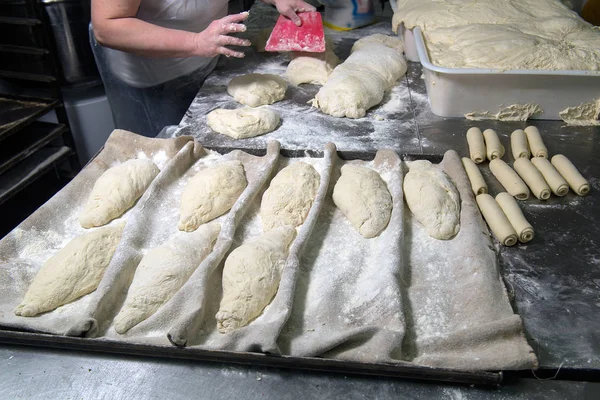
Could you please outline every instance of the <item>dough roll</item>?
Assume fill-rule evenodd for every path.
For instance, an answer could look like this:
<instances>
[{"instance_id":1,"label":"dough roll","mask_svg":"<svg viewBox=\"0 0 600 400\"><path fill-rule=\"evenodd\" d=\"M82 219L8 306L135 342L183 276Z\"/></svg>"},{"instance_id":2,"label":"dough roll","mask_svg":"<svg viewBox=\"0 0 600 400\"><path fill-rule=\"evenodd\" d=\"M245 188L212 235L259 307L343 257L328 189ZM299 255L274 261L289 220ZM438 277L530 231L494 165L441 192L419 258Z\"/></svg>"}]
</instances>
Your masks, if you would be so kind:
<instances>
[{"instance_id":1,"label":"dough roll","mask_svg":"<svg viewBox=\"0 0 600 400\"><path fill-rule=\"evenodd\" d=\"M537 168L532 163L528 158L520 158L514 161L513 167L515 170L530 188L532 193L540 200L547 200L551 195L551 191L543 176Z\"/></svg>"},{"instance_id":2,"label":"dough roll","mask_svg":"<svg viewBox=\"0 0 600 400\"><path fill-rule=\"evenodd\" d=\"M511 148L514 159L516 160L520 158L530 158L530 152L528 143L527 136L523 130L517 129L512 133L510 138L511 142Z\"/></svg>"},{"instance_id":3,"label":"dough roll","mask_svg":"<svg viewBox=\"0 0 600 400\"><path fill-rule=\"evenodd\" d=\"M565 196L569 190L569 186L563 177L556 169L551 163L550 161L545 158L539 157L534 157L531 161L534 166L539 170L548 184L553 193L558 196Z\"/></svg>"},{"instance_id":4,"label":"dough roll","mask_svg":"<svg viewBox=\"0 0 600 400\"><path fill-rule=\"evenodd\" d=\"M482 214L488 225L498 240L505 246L512 246L516 244L518 237L516 232L512 225L500 206L492 196L488 194L481 194L476 197L477 203Z\"/></svg>"},{"instance_id":5,"label":"dough roll","mask_svg":"<svg viewBox=\"0 0 600 400\"><path fill-rule=\"evenodd\" d=\"M466 135L469 148L470 157L474 163L479 164L483 162L486 158L486 147L483 135L480 129L476 127L473 127L468 130Z\"/></svg>"},{"instance_id":6,"label":"dough roll","mask_svg":"<svg viewBox=\"0 0 600 400\"><path fill-rule=\"evenodd\" d=\"M508 193L520 200L525 200L529 198L530 192L526 184L510 166L500 159L495 159L489 162L490 170L506 190Z\"/></svg>"},{"instance_id":7,"label":"dough roll","mask_svg":"<svg viewBox=\"0 0 600 400\"><path fill-rule=\"evenodd\" d=\"M552 157L551 163L558 171L568 183L572 190L580 196L584 196L588 194L590 190L590 183L581 175L577 169L567 157L560 154L558 154Z\"/></svg>"},{"instance_id":8,"label":"dough roll","mask_svg":"<svg viewBox=\"0 0 600 400\"><path fill-rule=\"evenodd\" d=\"M548 151L546 147L543 142L541 135L538 129L534 126L528 126L524 131L527 137L527 140L533 157L537 157L548 158Z\"/></svg>"},{"instance_id":9,"label":"dough roll","mask_svg":"<svg viewBox=\"0 0 600 400\"><path fill-rule=\"evenodd\" d=\"M508 219L510 223L516 232L520 242L525 243L531 241L534 237L534 229L524 216L516 200L511 195L506 192L501 192L496 197L496 201Z\"/></svg>"},{"instance_id":10,"label":"dough roll","mask_svg":"<svg viewBox=\"0 0 600 400\"><path fill-rule=\"evenodd\" d=\"M483 134L485 141L487 158L491 161L497 158L502 158L505 153L505 148L501 143L497 134L494 130L490 129L486 129Z\"/></svg>"},{"instance_id":11,"label":"dough roll","mask_svg":"<svg viewBox=\"0 0 600 400\"><path fill-rule=\"evenodd\" d=\"M479 169L475 163L469 158L462 158L462 162L468 177L470 181L473 192L476 196L484 193L488 193L488 188L486 183Z\"/></svg>"}]
</instances>

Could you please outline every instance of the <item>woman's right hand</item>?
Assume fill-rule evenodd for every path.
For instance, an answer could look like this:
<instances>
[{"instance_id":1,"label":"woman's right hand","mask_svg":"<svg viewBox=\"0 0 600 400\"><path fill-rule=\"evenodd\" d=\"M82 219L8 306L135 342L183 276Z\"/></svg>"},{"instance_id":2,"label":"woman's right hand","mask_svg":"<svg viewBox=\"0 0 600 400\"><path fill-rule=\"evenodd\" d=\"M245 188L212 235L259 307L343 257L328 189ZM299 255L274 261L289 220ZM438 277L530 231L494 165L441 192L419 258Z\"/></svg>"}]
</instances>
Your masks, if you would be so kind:
<instances>
[{"instance_id":1,"label":"woman's right hand","mask_svg":"<svg viewBox=\"0 0 600 400\"><path fill-rule=\"evenodd\" d=\"M244 53L230 49L225 46L250 46L251 42L248 40L229 36L230 33L242 32L246 31L246 26L240 23L248 18L249 12L243 12L238 14L229 15L221 19L213 21L204 31L195 34L194 39L196 50L194 55L208 57L213 57L222 54L229 57L230 56L240 58L244 58Z\"/></svg>"}]
</instances>

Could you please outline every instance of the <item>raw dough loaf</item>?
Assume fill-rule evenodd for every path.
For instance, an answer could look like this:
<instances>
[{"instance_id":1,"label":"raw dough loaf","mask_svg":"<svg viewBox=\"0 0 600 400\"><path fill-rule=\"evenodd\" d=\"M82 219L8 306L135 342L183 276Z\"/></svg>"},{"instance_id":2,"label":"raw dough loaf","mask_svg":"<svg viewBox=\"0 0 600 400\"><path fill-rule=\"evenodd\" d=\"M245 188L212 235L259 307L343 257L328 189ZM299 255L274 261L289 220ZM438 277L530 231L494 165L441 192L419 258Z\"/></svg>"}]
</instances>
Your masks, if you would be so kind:
<instances>
[{"instance_id":1,"label":"raw dough loaf","mask_svg":"<svg viewBox=\"0 0 600 400\"><path fill-rule=\"evenodd\" d=\"M267 107L254 108L248 107L243 107L236 109L216 109L207 114L207 122L210 128L219 133L237 139L243 139L258 136L272 131L276 128L280 121L279 115Z\"/></svg>"},{"instance_id":2,"label":"raw dough loaf","mask_svg":"<svg viewBox=\"0 0 600 400\"><path fill-rule=\"evenodd\" d=\"M466 136L469 148L470 157L474 163L479 164L483 162L486 158L486 148L484 138L482 133L480 129L476 127L471 127L467 132Z\"/></svg>"},{"instance_id":3,"label":"raw dough loaf","mask_svg":"<svg viewBox=\"0 0 600 400\"><path fill-rule=\"evenodd\" d=\"M24 317L31 317L44 312L53 310L60 306L71 302L83 296L96 290L113 255L120 240L125 223L123 222L118 224L97 229L73 239L62 249L46 261L33 280L26 293L23 300L15 309L15 314Z\"/></svg>"},{"instance_id":4,"label":"raw dough loaf","mask_svg":"<svg viewBox=\"0 0 600 400\"><path fill-rule=\"evenodd\" d=\"M486 154L489 161L493 160L496 158L502 158L505 153L505 148L501 143L496 132L491 129L486 129L483 134L485 140L486 148Z\"/></svg>"},{"instance_id":5,"label":"raw dough loaf","mask_svg":"<svg viewBox=\"0 0 600 400\"><path fill-rule=\"evenodd\" d=\"M410 210L415 217L426 229L428 235L436 239L446 240L453 238L460 230L460 198L457 189L444 172L434 167L429 161L421 160L410 163L410 171L406 174L403 185L405 198Z\"/></svg>"},{"instance_id":6,"label":"raw dough loaf","mask_svg":"<svg viewBox=\"0 0 600 400\"><path fill-rule=\"evenodd\" d=\"M491 172L506 190L510 194L520 200L525 200L529 198L530 192L526 184L512 168L501 159L495 159L489 162L489 167Z\"/></svg>"},{"instance_id":7,"label":"raw dough loaf","mask_svg":"<svg viewBox=\"0 0 600 400\"><path fill-rule=\"evenodd\" d=\"M526 243L530 241L534 238L534 231L532 226L525 218L516 200L511 195L506 192L501 192L496 196L496 200L499 205L517 234L519 242Z\"/></svg>"},{"instance_id":8,"label":"raw dough loaf","mask_svg":"<svg viewBox=\"0 0 600 400\"><path fill-rule=\"evenodd\" d=\"M350 222L355 229L365 238L372 238L379 235L386 227L390 219L392 208L392 198L386 184L377 172L369 168L351 164L346 164L341 169L341 176L337 181L334 188L332 197L335 204Z\"/></svg>"},{"instance_id":9,"label":"raw dough loaf","mask_svg":"<svg viewBox=\"0 0 600 400\"><path fill-rule=\"evenodd\" d=\"M332 71L339 63L339 58L331 50L324 53L314 53L296 52L293 57L286 70L285 76L291 84L297 86L301 84L315 84L324 85Z\"/></svg>"},{"instance_id":10,"label":"raw dough loaf","mask_svg":"<svg viewBox=\"0 0 600 400\"><path fill-rule=\"evenodd\" d=\"M289 245L295 238L296 230L289 226L284 226L275 229L245 243L231 252L224 264L222 281L223 295L218 312L215 316L219 332L226 333L245 326L260 315L265 307L269 304L277 292L279 285L282 271L286 261Z\"/></svg>"},{"instance_id":11,"label":"raw dough loaf","mask_svg":"<svg viewBox=\"0 0 600 400\"><path fill-rule=\"evenodd\" d=\"M285 93L287 89L287 84L284 79L276 75L270 74L262 74L253 73L233 78L229 83L227 89L228 93L238 102L252 107L257 107L263 105L267 105L281 100L285 97Z\"/></svg>"},{"instance_id":12,"label":"raw dough loaf","mask_svg":"<svg viewBox=\"0 0 600 400\"><path fill-rule=\"evenodd\" d=\"M83 210L79 216L79 221L82 227L87 228L102 226L119 217L132 206L142 195L160 171L152 161L145 159L131 159L107 170L99 177L95 183L88 200Z\"/></svg>"},{"instance_id":13,"label":"raw dough loaf","mask_svg":"<svg viewBox=\"0 0 600 400\"><path fill-rule=\"evenodd\" d=\"M220 225L214 222L203 226L192 233L177 233L162 245L149 251L142 259L137 267L133 280L129 288L125 302L119 313L116 317L114 326L117 333L122 334L152 315L180 289L203 260L209 255L220 232Z\"/></svg>"},{"instance_id":14,"label":"raw dough loaf","mask_svg":"<svg viewBox=\"0 0 600 400\"><path fill-rule=\"evenodd\" d=\"M564 178L568 183L572 190L580 196L584 196L588 194L590 190L590 183L581 175L577 169L567 157L560 154L558 154L552 157L551 163Z\"/></svg>"},{"instance_id":15,"label":"raw dough loaf","mask_svg":"<svg viewBox=\"0 0 600 400\"><path fill-rule=\"evenodd\" d=\"M325 113L337 117L359 118L363 117L368 109L380 103L386 90L392 87L397 80L406 73L407 65L402 53L400 39L392 38L397 40L398 46L392 48L387 44L374 42L370 42L368 46L358 46L358 50L353 51L345 62L336 67L325 84L319 91L312 101L312 105L319 108ZM367 40L367 37L360 40Z\"/></svg>"},{"instance_id":16,"label":"raw dough loaf","mask_svg":"<svg viewBox=\"0 0 600 400\"><path fill-rule=\"evenodd\" d=\"M232 207L247 185L243 164L237 160L226 161L200 171L189 181L182 194L180 210L179 230L190 232L195 230L201 225L225 213Z\"/></svg>"},{"instance_id":17,"label":"raw dough loaf","mask_svg":"<svg viewBox=\"0 0 600 400\"><path fill-rule=\"evenodd\" d=\"M368 47L374 44L381 44L396 50L401 53L404 51L404 46L402 40L395 36L390 36L383 34L374 34L362 38L356 41L353 45L351 49L351 53L359 50L365 47Z\"/></svg>"},{"instance_id":18,"label":"raw dough loaf","mask_svg":"<svg viewBox=\"0 0 600 400\"><path fill-rule=\"evenodd\" d=\"M548 158L548 151L546 147L543 142L541 135L538 129L534 126L528 126L524 131L527 137L528 143L531 150L531 155L534 157L539 157Z\"/></svg>"},{"instance_id":19,"label":"raw dough loaf","mask_svg":"<svg viewBox=\"0 0 600 400\"><path fill-rule=\"evenodd\" d=\"M569 186L567 182L551 163L548 159L539 157L535 157L531 159L532 164L538 169L543 176L545 180L554 194L558 196L565 196L569 190Z\"/></svg>"},{"instance_id":20,"label":"raw dough loaf","mask_svg":"<svg viewBox=\"0 0 600 400\"><path fill-rule=\"evenodd\" d=\"M518 129L512 132L510 139L511 139L511 148L514 160L516 160L519 158L525 158L530 159L530 152L527 137L524 131L520 129Z\"/></svg>"},{"instance_id":21,"label":"raw dough loaf","mask_svg":"<svg viewBox=\"0 0 600 400\"><path fill-rule=\"evenodd\" d=\"M488 188L486 183L479 169L475 163L469 158L462 158L462 162L468 177L471 184L472 189L475 196L479 194L488 193Z\"/></svg>"},{"instance_id":22,"label":"raw dough loaf","mask_svg":"<svg viewBox=\"0 0 600 400\"><path fill-rule=\"evenodd\" d=\"M528 158L519 158L513 163L513 167L518 174L529 187L532 193L540 200L546 200L551 196L551 192L550 188L539 171L531 162Z\"/></svg>"},{"instance_id":23,"label":"raw dough loaf","mask_svg":"<svg viewBox=\"0 0 600 400\"><path fill-rule=\"evenodd\" d=\"M314 200L319 186L320 176L313 166L303 162L296 162L282 169L272 180L269 187L264 193L261 204L261 210L260 214L264 231L268 231L286 225L296 227L301 225L304 221L309 212Z\"/></svg>"},{"instance_id":24,"label":"raw dough loaf","mask_svg":"<svg viewBox=\"0 0 600 400\"><path fill-rule=\"evenodd\" d=\"M504 213L500 206L494 198L488 194L481 194L476 197L477 203L482 214L488 225L500 243L506 246L511 246L515 245L518 239L517 233L511 224L508 218Z\"/></svg>"}]
</instances>

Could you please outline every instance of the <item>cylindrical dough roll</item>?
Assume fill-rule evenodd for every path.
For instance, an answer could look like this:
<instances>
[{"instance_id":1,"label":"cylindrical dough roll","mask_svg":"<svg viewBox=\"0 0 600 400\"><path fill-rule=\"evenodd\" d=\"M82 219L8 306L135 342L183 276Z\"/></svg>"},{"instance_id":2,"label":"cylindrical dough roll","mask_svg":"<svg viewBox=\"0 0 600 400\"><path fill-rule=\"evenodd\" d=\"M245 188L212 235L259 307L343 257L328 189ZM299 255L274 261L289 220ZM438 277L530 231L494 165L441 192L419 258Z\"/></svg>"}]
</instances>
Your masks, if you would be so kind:
<instances>
[{"instance_id":1,"label":"cylindrical dough roll","mask_svg":"<svg viewBox=\"0 0 600 400\"><path fill-rule=\"evenodd\" d=\"M501 192L496 197L496 201L499 205L518 235L518 240L523 243L526 243L533 239L534 235L534 229L524 216L517 202L511 195L506 192Z\"/></svg>"},{"instance_id":2,"label":"cylindrical dough roll","mask_svg":"<svg viewBox=\"0 0 600 400\"><path fill-rule=\"evenodd\" d=\"M514 169L530 188L532 193L540 200L547 200L551 195L551 191L543 176L537 168L532 163L528 158L518 158L513 164Z\"/></svg>"},{"instance_id":3,"label":"cylindrical dough roll","mask_svg":"<svg viewBox=\"0 0 600 400\"><path fill-rule=\"evenodd\" d=\"M532 157L537 157L548 158L548 151L546 147L543 142L541 135L538 129L534 126L528 126L524 131L527 137L528 142Z\"/></svg>"},{"instance_id":4,"label":"cylindrical dough roll","mask_svg":"<svg viewBox=\"0 0 600 400\"><path fill-rule=\"evenodd\" d=\"M483 134L485 141L487 157L490 161L497 158L501 158L504 156L505 150L504 146L501 143L497 134L494 130L490 129L486 129Z\"/></svg>"},{"instance_id":5,"label":"cylindrical dough roll","mask_svg":"<svg viewBox=\"0 0 600 400\"><path fill-rule=\"evenodd\" d=\"M569 185L562 176L551 163L548 159L540 157L535 157L531 159L532 164L539 170L548 184L553 193L558 196L564 196L568 193L569 189Z\"/></svg>"},{"instance_id":6,"label":"cylindrical dough roll","mask_svg":"<svg viewBox=\"0 0 600 400\"><path fill-rule=\"evenodd\" d=\"M488 225L498 240L505 246L512 246L516 244L518 237L516 232L507 217L502 210L500 206L492 196L488 194L481 194L476 197L477 203L482 214Z\"/></svg>"},{"instance_id":7,"label":"cylindrical dough roll","mask_svg":"<svg viewBox=\"0 0 600 400\"><path fill-rule=\"evenodd\" d=\"M488 193L488 188L486 183L479 169L475 163L469 158L462 158L462 162L468 177L470 181L471 185L473 191L476 196L479 194Z\"/></svg>"},{"instance_id":8,"label":"cylindrical dough roll","mask_svg":"<svg viewBox=\"0 0 600 400\"><path fill-rule=\"evenodd\" d=\"M510 138L511 142L511 148L513 156L515 160L519 158L530 158L530 154L528 142L527 137L524 131L519 128L512 133Z\"/></svg>"},{"instance_id":9,"label":"cylindrical dough roll","mask_svg":"<svg viewBox=\"0 0 600 400\"><path fill-rule=\"evenodd\" d=\"M486 158L486 148L483 135L480 129L476 127L471 127L467 132L467 140L469 148L470 157L473 162L477 164L482 163Z\"/></svg>"},{"instance_id":10,"label":"cylindrical dough roll","mask_svg":"<svg viewBox=\"0 0 600 400\"><path fill-rule=\"evenodd\" d=\"M489 163L490 170L506 190L510 194L520 200L525 200L529 198L530 192L526 184L512 168L502 160L496 158Z\"/></svg>"},{"instance_id":11,"label":"cylindrical dough roll","mask_svg":"<svg viewBox=\"0 0 600 400\"><path fill-rule=\"evenodd\" d=\"M567 157L560 154L558 154L552 157L551 163L564 178L568 183L572 190L580 196L584 196L588 194L590 190L590 183L581 175L577 169Z\"/></svg>"}]
</instances>

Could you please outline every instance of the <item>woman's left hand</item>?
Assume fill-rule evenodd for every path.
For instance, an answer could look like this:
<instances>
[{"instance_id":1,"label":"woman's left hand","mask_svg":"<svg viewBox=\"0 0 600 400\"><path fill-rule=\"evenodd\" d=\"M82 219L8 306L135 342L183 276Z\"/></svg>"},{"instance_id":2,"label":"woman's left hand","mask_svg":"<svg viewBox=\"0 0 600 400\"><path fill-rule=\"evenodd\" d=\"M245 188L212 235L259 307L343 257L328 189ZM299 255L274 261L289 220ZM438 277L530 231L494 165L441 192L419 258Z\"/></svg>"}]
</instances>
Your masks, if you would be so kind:
<instances>
[{"instance_id":1,"label":"woman's left hand","mask_svg":"<svg viewBox=\"0 0 600 400\"><path fill-rule=\"evenodd\" d=\"M287 17L298 26L301 26L301 21L297 13L300 12L305 12L316 11L316 8L302 0L263 0L263 2L270 4L275 6L280 14Z\"/></svg>"}]
</instances>

